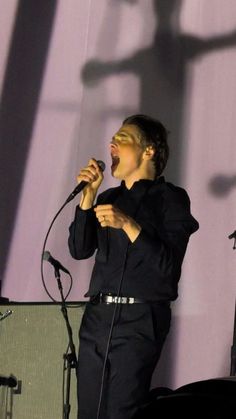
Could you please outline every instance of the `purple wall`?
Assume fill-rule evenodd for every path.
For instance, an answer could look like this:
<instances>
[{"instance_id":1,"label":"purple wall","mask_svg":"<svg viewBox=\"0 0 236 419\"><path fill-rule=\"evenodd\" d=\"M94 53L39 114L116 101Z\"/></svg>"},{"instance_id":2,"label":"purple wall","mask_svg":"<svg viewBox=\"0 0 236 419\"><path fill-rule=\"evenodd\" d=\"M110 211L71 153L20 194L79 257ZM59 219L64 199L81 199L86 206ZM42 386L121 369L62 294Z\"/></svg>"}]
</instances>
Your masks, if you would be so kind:
<instances>
[{"instance_id":1,"label":"purple wall","mask_svg":"<svg viewBox=\"0 0 236 419\"><path fill-rule=\"evenodd\" d=\"M236 155L235 139L236 125L235 81L236 67L236 4L234 0L225 0L223 9L221 0L157 1L78 0L59 1L36 37L28 18L20 19L16 1L0 2L0 31L2 42L0 54L0 84L3 99L8 93L7 77L10 73L9 57L18 45L13 34L25 32L41 42L42 60L40 83L36 84L36 70L32 76L32 90L28 89L28 78L21 81L29 97L29 110L36 109L29 119L29 112L22 113L22 123L30 125L28 136L20 131L12 138L2 135L0 151L4 157L5 171L2 175L2 228L4 233L0 240L3 256L2 295L14 301L49 301L43 286L40 273L40 261L43 242L52 219L76 184L76 174L91 156L104 160L107 167L102 189L118 183L110 177L108 143L124 117L135 112L144 112L160 118L171 132L170 139L171 157L168 169L165 174L167 179L186 188L191 198L193 214L200 222L200 229L191 239L184 263L178 299L173 306L173 325L156 379L174 387L196 380L229 374L236 286L236 261L231 242L227 237L236 227L236 206L235 202L236 171L235 167ZM70 270L74 280L70 301L81 300L88 286L93 260L77 262L70 257L67 246L68 230L79 196L66 207L57 220L49 236L46 248ZM59 299L53 268L45 262L44 271L46 285L53 298ZM15 123L14 109L21 106L17 92L11 91L12 114L8 112L8 131ZM12 58L20 69L23 64L30 73L28 63L21 63L23 54L18 49L18 56ZM8 203L8 184L15 185L14 195ZM69 286L68 277L63 275L62 280L65 293ZM40 16L43 20L49 14L44 10ZM23 140L28 144L22 155ZM1 124L6 128L6 121L1 118ZM32 96L36 98L32 106L30 102Z\"/></svg>"}]
</instances>

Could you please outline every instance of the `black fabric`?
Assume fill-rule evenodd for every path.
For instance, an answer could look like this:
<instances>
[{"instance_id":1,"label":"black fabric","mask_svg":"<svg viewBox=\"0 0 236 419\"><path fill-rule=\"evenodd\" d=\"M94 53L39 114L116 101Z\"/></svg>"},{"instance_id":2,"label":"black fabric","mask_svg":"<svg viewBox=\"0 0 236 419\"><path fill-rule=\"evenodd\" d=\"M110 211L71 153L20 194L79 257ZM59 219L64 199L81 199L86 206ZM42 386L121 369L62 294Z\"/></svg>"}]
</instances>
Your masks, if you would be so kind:
<instances>
[{"instance_id":1,"label":"black fabric","mask_svg":"<svg viewBox=\"0 0 236 419\"><path fill-rule=\"evenodd\" d=\"M150 394L148 403L140 408L133 419L154 419L159 418L171 419L175 416L187 419L192 418L197 419L201 418L208 419L231 419L235 418L236 406L236 378L230 377L205 380L191 383L190 383L173 390L162 387L153 389Z\"/></svg>"},{"instance_id":2,"label":"black fabric","mask_svg":"<svg viewBox=\"0 0 236 419\"><path fill-rule=\"evenodd\" d=\"M181 272L181 267L190 235L198 229L198 223L190 213L190 200L185 190L165 182L164 176L154 181L142 180L134 183L133 187L128 191L123 182L119 187L110 189L102 193L98 198L98 204L113 204L135 219L138 224L143 228L135 243L131 243L126 235L122 230L111 228L102 228L97 221L93 209L85 211L77 207L74 220L70 227L69 248L72 256L77 259L89 258L97 250L95 263L89 288L86 296L92 296L101 292L105 294L110 293L117 294L119 280L122 273L123 263L127 250L127 258L121 294L153 301L164 300L175 300L178 295L177 287Z\"/></svg>"},{"instance_id":3,"label":"black fabric","mask_svg":"<svg viewBox=\"0 0 236 419\"><path fill-rule=\"evenodd\" d=\"M102 406L99 418L104 419L131 419L139 408L144 403L148 396L152 374L161 352L162 347L170 326L170 307L154 303L152 304L122 305L118 307L107 364L105 385L103 393ZM80 330L80 346L78 362L78 385L79 419L96 419L102 373L103 364L114 305L94 304L88 303Z\"/></svg>"},{"instance_id":4,"label":"black fabric","mask_svg":"<svg viewBox=\"0 0 236 419\"><path fill-rule=\"evenodd\" d=\"M178 282L180 278L182 262L190 235L198 229L198 223L190 213L190 200L185 190L168 183L162 177L157 180L140 180L128 191L123 181L119 187L109 189L98 196L97 204L113 204L137 222L141 227L141 232L133 244L121 229L109 228L102 228L96 219L93 208L85 211L77 207L74 220L70 226L69 245L71 255L77 259L89 258L97 250L93 271L87 296L94 297L100 293L139 298L149 302L145 304L118 304L106 366L106 372L100 419L131 419L147 401L152 374L158 360L167 334L169 330L171 314L169 302L176 299L178 294ZM96 419L104 360L115 304L95 304L87 303L80 330L80 338L78 372L78 385L79 419ZM122 282L121 293L117 292Z\"/></svg>"}]
</instances>

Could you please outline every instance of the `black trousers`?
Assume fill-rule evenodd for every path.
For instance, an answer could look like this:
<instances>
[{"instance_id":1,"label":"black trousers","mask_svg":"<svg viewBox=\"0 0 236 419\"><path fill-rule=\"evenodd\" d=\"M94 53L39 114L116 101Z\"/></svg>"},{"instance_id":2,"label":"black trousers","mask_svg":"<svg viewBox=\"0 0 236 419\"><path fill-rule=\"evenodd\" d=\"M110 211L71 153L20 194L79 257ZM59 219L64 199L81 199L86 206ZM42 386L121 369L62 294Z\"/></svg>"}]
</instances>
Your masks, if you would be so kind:
<instances>
[{"instance_id":1,"label":"black trousers","mask_svg":"<svg viewBox=\"0 0 236 419\"><path fill-rule=\"evenodd\" d=\"M118 305L107 362L101 409L99 419L132 419L139 408L147 399L149 392L152 375L161 353L164 342L170 326L171 312L169 305L139 303L131 305ZM114 307L114 304L97 304L87 303L79 334L80 339L77 376L78 382L78 419L96 419L98 406L104 360Z\"/></svg>"}]
</instances>

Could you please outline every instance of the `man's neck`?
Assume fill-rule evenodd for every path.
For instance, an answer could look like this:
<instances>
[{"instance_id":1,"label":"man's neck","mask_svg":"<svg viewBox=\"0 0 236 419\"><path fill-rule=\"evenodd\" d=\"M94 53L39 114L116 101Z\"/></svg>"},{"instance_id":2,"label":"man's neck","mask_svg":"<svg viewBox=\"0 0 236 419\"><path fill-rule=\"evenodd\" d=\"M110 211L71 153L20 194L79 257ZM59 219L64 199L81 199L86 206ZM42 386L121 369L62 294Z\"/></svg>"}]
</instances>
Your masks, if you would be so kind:
<instances>
[{"instance_id":1,"label":"man's neck","mask_svg":"<svg viewBox=\"0 0 236 419\"><path fill-rule=\"evenodd\" d=\"M139 176L135 177L131 179L132 178L129 178L123 179L125 183L127 189L131 189L134 183L139 181L142 180L154 180L155 178L155 176L154 175L146 174L147 175Z\"/></svg>"}]
</instances>

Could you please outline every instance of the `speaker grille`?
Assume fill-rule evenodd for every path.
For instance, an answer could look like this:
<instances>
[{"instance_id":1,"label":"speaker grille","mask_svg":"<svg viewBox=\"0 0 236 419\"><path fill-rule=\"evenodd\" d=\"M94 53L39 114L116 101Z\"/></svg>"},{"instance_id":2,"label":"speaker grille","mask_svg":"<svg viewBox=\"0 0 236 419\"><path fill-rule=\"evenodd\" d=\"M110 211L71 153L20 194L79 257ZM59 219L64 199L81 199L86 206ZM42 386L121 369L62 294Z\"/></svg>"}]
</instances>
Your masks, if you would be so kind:
<instances>
[{"instance_id":1,"label":"speaker grille","mask_svg":"<svg viewBox=\"0 0 236 419\"><path fill-rule=\"evenodd\" d=\"M65 321L61 312L60 304L11 304L1 305L0 310L3 314L8 309L12 310L12 314L0 322L1 345L0 358L0 376L15 376L21 385L21 392L17 394L18 387L14 388L8 388L0 385L0 399L1 403L0 418L11 417L17 419L55 419L62 418L62 410L63 356L66 352L69 340ZM76 308L68 308L68 316L72 328L74 345L78 351L78 332L84 308ZM77 419L76 380L75 369L71 369L71 376L70 402L71 406L70 419Z\"/></svg>"}]
</instances>

